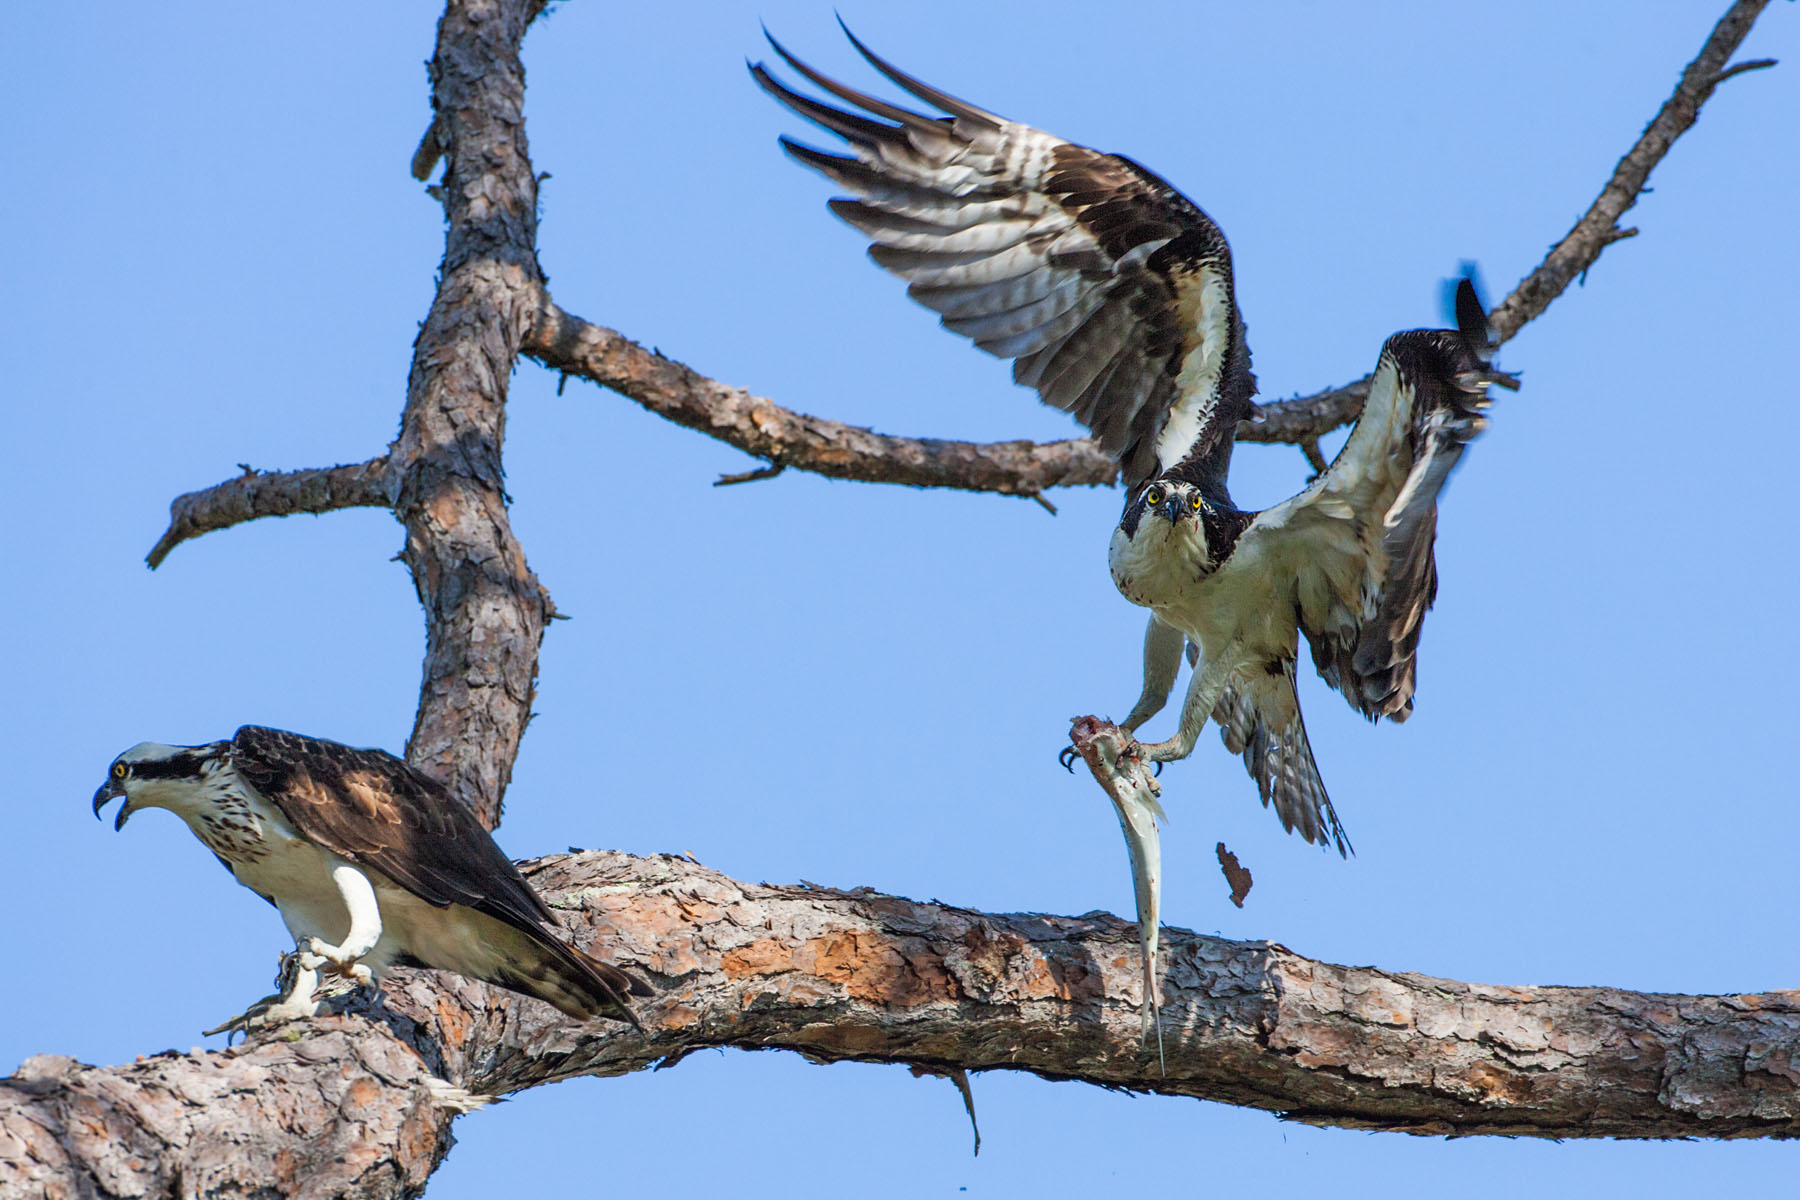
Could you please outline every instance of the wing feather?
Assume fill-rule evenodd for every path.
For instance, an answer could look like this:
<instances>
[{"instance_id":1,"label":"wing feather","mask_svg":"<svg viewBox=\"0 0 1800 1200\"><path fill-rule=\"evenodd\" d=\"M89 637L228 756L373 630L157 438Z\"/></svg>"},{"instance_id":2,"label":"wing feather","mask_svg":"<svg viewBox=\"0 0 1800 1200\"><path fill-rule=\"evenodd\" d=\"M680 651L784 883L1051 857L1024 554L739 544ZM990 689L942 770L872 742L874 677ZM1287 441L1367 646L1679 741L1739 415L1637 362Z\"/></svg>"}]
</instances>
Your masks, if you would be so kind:
<instances>
[{"instance_id":1,"label":"wing feather","mask_svg":"<svg viewBox=\"0 0 1800 1200\"><path fill-rule=\"evenodd\" d=\"M435 907L468 907L517 931L539 950L536 971L559 971L587 989L594 1003L585 1016L600 1011L636 1023L624 999L626 993L649 994L643 983L566 945L555 933L555 918L466 804L433 779L385 751L361 749L264 727L244 726L233 736L232 763L240 777L274 805L303 836L362 867L373 869ZM585 1015L559 1004L572 1015Z\"/></svg>"},{"instance_id":2,"label":"wing feather","mask_svg":"<svg viewBox=\"0 0 1800 1200\"><path fill-rule=\"evenodd\" d=\"M384 751L355 749L329 741L248 725L233 736L233 764L303 835L360 865L372 867L434 906L466 905L513 924L553 924L551 914L468 807L430 777Z\"/></svg>"},{"instance_id":3,"label":"wing feather","mask_svg":"<svg viewBox=\"0 0 1800 1200\"><path fill-rule=\"evenodd\" d=\"M1285 829L1320 847L1333 846L1346 858L1352 850L1326 791L1308 740L1295 688L1295 661L1288 658L1253 666L1232 676L1212 714L1227 749L1242 756L1266 807L1273 806Z\"/></svg>"},{"instance_id":4,"label":"wing feather","mask_svg":"<svg viewBox=\"0 0 1800 1200\"><path fill-rule=\"evenodd\" d=\"M1085 298L1078 288L1066 283L1042 297L1010 308L1002 308L961 317L944 317L942 323L945 328L968 337L980 344L986 339L1009 336L1040 328L1080 307Z\"/></svg>"},{"instance_id":5,"label":"wing feather","mask_svg":"<svg viewBox=\"0 0 1800 1200\"><path fill-rule=\"evenodd\" d=\"M1467 444L1485 428L1490 386L1517 387L1516 379L1490 369L1493 343L1472 283L1465 279L1458 287L1459 330L1414 330L1393 335L1384 345L1361 418L1339 455L1311 486L1297 496L1258 515L1239 544L1294 579L1294 603L1320 675L1364 716L1402 721L1411 713L1416 685L1416 655L1424 617L1437 597L1434 551L1438 497Z\"/></svg>"},{"instance_id":6,"label":"wing feather","mask_svg":"<svg viewBox=\"0 0 1800 1200\"><path fill-rule=\"evenodd\" d=\"M928 116L833 81L769 39L786 65L848 109L793 92L759 64L750 67L756 82L789 109L849 142L851 156L831 154L782 139L788 154L853 193L831 203L832 211L872 239L871 258L910 284L909 295L938 313L945 327L995 355L1015 360L1014 380L1038 390L1044 402L1074 414L1121 463L1128 487L1185 462L1194 476L1222 492L1236 425L1249 411L1254 382L1233 295L1229 249L1217 226L1194 204L1155 174L1126 158L1100 153L997 116L901 72L851 36L857 51L894 84L945 116ZM1202 296L1222 295L1229 313L1209 312Z\"/></svg>"},{"instance_id":7,"label":"wing feather","mask_svg":"<svg viewBox=\"0 0 1800 1200\"><path fill-rule=\"evenodd\" d=\"M1078 294L1080 290L1079 273L1070 271L1040 270L1019 278L990 283L961 286L935 286L916 284L909 288L909 297L947 318L962 318L1021 307L1054 294Z\"/></svg>"}]
</instances>

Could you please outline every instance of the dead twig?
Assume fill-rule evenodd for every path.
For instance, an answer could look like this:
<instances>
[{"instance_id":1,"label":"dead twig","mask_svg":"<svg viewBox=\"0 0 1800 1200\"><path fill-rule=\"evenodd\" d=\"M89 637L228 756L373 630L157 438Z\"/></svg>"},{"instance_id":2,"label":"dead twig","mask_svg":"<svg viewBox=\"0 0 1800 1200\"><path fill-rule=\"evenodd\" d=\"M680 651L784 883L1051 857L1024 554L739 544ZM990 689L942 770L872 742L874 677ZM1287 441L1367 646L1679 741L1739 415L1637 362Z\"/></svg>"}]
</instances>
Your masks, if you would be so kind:
<instances>
[{"instance_id":1,"label":"dead twig","mask_svg":"<svg viewBox=\"0 0 1800 1200\"><path fill-rule=\"evenodd\" d=\"M169 525L145 559L149 567L155 570L176 546L187 540L254 519L305 513L319 514L351 507L390 507L393 501L389 491L388 458L385 454L362 463L288 472L260 472L246 464L238 464L242 474L212 487L177 497L171 504Z\"/></svg>"},{"instance_id":2,"label":"dead twig","mask_svg":"<svg viewBox=\"0 0 1800 1200\"><path fill-rule=\"evenodd\" d=\"M782 473L786 469L785 464L775 463L756 469L739 473L721 475L714 483L715 487L728 486L774 478Z\"/></svg>"}]
</instances>

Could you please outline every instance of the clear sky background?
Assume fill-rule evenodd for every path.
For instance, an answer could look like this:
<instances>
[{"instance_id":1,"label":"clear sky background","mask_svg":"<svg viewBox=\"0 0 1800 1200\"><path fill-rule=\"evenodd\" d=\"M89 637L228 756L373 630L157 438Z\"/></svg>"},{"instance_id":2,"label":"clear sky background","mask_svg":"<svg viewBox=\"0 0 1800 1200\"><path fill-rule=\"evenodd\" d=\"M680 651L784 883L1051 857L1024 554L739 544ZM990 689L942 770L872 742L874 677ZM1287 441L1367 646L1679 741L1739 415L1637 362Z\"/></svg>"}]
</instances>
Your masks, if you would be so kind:
<instances>
[{"instance_id":1,"label":"clear sky background","mask_svg":"<svg viewBox=\"0 0 1800 1200\"><path fill-rule=\"evenodd\" d=\"M39 1051L106 1064L177 1046L264 993L284 931L172 818L145 816L117 837L88 811L110 757L141 739L196 744L255 721L399 751L413 717L424 637L392 516L372 510L253 523L180 547L155 574L142 565L173 497L235 473L364 460L392 438L442 245L440 209L406 171L426 122L435 4L111 4L19 6L0 94L11 132L0 338L7 401L6 688L0 1072ZM1359 855L1347 864L1287 837L1213 734L1165 776L1165 921L1328 958L1484 982L1734 993L1799 986L1793 524L1800 12L1774 4L1739 56L1797 60L1726 84L1626 218L1642 228L1501 353L1526 389L1502 397L1442 503L1439 602L1424 631L1418 711L1405 727L1367 725L1313 677L1301 686L1319 762ZM1143 615L1115 594L1104 561L1120 498L1108 489L1056 493L1059 517L1021 500L826 481L802 474L720 491L713 478L755 465L733 450L525 362L513 380L506 456L516 529L559 608L499 841L521 858L571 846L683 851L741 878L862 886L1000 911L1131 912L1130 874L1114 817L1098 788L1056 766L1071 714L1130 707ZM1440 4L840 3L850 25L898 64L998 112L1150 164L1204 206L1230 236L1262 395L1271 399L1357 378L1394 330L1441 323L1440 281L1474 258L1498 301L1584 210L1723 11L1724 2ZM526 40L528 137L543 184L541 259L563 306L790 407L898 433L982 439L1067 436L1074 428L914 307L822 206L832 188L777 153L777 133L811 133L752 87L742 59L767 57L757 19L830 74L871 83L819 0L563 6ZM491 1196L528 1170L534 1194L1029 1196L1130 1192L1671 1196L1791 1185L1800 1151L1782 1144L1453 1141L1294 1127L1262 1113L989 1072L973 1080L984 1145L976 1160L952 1085L889 1068L737 1052L693 1056L674 1071L548 1087L464 1120L433 1197ZM1231 481L1240 504L1272 504L1307 475L1297 449L1245 447ZM1257 876L1245 909L1231 908L1212 854L1224 839ZM666 787L644 793L617 759L649 753L676 764Z\"/></svg>"}]
</instances>

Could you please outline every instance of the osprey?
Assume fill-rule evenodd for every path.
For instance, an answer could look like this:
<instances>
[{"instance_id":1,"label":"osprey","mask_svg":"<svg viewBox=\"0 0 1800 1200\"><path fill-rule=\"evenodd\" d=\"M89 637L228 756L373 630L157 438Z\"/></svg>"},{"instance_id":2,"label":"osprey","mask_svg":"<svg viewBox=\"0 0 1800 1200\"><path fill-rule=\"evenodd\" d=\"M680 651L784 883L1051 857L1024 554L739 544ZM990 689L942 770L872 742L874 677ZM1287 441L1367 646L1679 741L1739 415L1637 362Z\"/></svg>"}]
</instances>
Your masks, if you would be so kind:
<instances>
[{"instance_id":1,"label":"osprey","mask_svg":"<svg viewBox=\"0 0 1800 1200\"><path fill-rule=\"evenodd\" d=\"M1145 638L1143 688L1123 727L1133 732L1165 706L1186 644L1194 672L1176 736L1142 748L1155 763L1186 757L1210 714L1285 825L1312 842L1349 849L1307 742L1294 684L1299 632L1304 631L1320 674L1367 717L1403 720L1411 710L1420 624L1435 595L1436 498L1465 443L1481 430L1488 386L1517 384L1488 366L1494 344L1471 282L1457 288L1458 329L1399 333L1384 344L1363 414L1337 459L1296 497L1261 513L1238 510L1225 487L1233 441L1255 390L1225 237L1203 211L1148 168L1012 122L922 83L878 57L845 31L876 71L946 116L927 116L838 84L770 42L793 70L861 113L811 99L783 86L759 63L750 73L779 102L850 143L850 156L827 153L781 138L784 150L855 194L829 203L834 213L871 237L870 257L908 282L910 295L984 350L1013 360L1013 378L1079 420L1120 464L1127 499L1109 554L1114 581L1126 598L1153 611Z\"/></svg>"},{"instance_id":2,"label":"osprey","mask_svg":"<svg viewBox=\"0 0 1800 1200\"><path fill-rule=\"evenodd\" d=\"M449 970L542 999L578 1021L603 1016L639 1025L623 997L650 994L644 983L561 942L551 913L466 805L435 780L390 754L267 728L245 725L228 741L183 747L144 742L118 756L92 803L97 817L111 800L122 799L115 830L141 808L162 807L179 815L240 882L277 907L296 943L290 986L219 1029L243 1028L313 1015L319 968L354 984L371 984L393 964Z\"/></svg>"}]
</instances>

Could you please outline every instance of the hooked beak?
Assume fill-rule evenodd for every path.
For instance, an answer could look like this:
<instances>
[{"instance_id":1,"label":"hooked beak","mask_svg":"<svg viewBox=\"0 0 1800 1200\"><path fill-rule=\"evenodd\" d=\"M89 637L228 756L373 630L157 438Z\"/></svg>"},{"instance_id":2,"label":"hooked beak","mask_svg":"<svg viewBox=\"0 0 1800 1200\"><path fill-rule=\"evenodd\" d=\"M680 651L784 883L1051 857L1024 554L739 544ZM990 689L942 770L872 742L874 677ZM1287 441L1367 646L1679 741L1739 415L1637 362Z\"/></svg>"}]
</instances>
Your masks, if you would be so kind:
<instances>
[{"instance_id":1,"label":"hooked beak","mask_svg":"<svg viewBox=\"0 0 1800 1200\"><path fill-rule=\"evenodd\" d=\"M1163 514L1172 524L1178 524L1187 509L1178 496L1170 495L1160 507Z\"/></svg>"},{"instance_id":2,"label":"hooked beak","mask_svg":"<svg viewBox=\"0 0 1800 1200\"><path fill-rule=\"evenodd\" d=\"M121 799L125 801L117 814L114 825L115 831L122 829L132 811L130 800L125 790L117 781L109 779L107 783L97 790L93 799L93 810L97 819L101 817L103 806L114 800Z\"/></svg>"}]
</instances>

